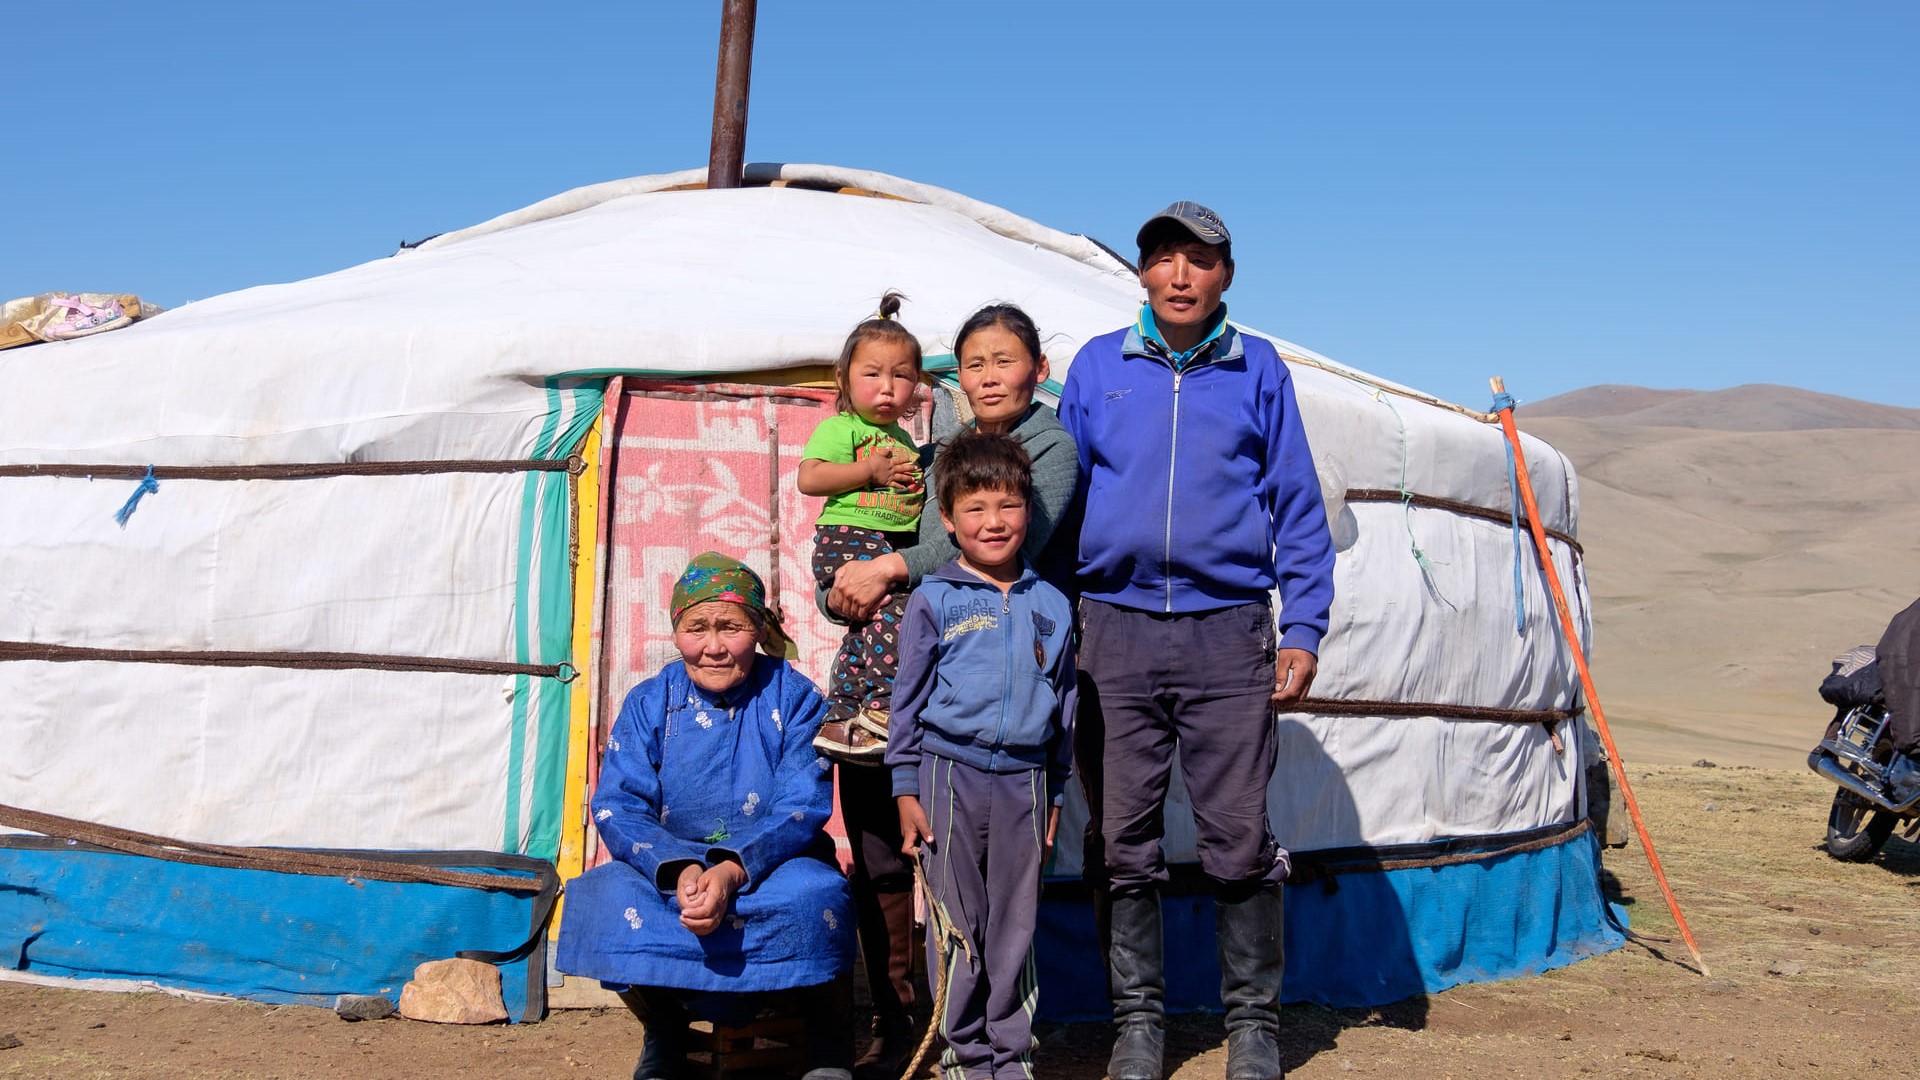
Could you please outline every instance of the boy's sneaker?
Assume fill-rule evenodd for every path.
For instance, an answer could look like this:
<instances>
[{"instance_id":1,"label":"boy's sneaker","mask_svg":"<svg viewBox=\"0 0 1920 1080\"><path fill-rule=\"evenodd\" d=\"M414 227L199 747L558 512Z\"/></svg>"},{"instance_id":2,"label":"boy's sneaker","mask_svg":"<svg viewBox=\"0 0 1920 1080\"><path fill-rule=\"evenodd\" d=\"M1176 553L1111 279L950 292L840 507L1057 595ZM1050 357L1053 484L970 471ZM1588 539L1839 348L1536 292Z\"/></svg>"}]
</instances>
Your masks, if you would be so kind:
<instances>
[{"instance_id":1,"label":"boy's sneaker","mask_svg":"<svg viewBox=\"0 0 1920 1080\"><path fill-rule=\"evenodd\" d=\"M831 760L860 765L877 765L882 762L887 744L887 712L864 708L849 720L824 722L812 745Z\"/></svg>"}]
</instances>

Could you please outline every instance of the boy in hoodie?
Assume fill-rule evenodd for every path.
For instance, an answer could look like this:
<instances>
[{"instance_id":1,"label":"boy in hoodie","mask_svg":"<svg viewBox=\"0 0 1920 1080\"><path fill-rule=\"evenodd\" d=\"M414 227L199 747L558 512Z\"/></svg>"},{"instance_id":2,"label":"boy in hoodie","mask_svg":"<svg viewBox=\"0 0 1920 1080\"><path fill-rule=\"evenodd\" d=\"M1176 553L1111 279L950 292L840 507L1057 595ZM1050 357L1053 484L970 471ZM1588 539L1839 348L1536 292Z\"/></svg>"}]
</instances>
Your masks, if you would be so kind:
<instances>
[{"instance_id":1,"label":"boy in hoodie","mask_svg":"<svg viewBox=\"0 0 1920 1080\"><path fill-rule=\"evenodd\" d=\"M945 958L949 1002L939 1022L948 1045L941 1058L942 1075L1001 1080L1032 1077L1031 1015L1036 991L1030 957L1043 864L1051 849L1070 767L1075 688L1070 606L1060 591L1040 580L1020 556L1031 493L1030 461L1021 444L1006 435L969 432L955 437L940 454L937 490L940 515L961 553L938 572L926 576L905 607L886 763L890 769L907 853L924 846L928 887L972 947ZM928 935L929 966L942 963L942 943Z\"/></svg>"}]
</instances>

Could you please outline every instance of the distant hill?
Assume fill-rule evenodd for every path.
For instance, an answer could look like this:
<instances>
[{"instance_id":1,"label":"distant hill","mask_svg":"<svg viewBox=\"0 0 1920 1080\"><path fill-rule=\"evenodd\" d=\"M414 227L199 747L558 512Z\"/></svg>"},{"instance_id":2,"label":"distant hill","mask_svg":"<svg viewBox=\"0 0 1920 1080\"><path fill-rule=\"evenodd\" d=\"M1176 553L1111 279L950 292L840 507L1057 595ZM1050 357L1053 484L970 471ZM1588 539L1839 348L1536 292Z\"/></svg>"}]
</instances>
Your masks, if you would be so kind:
<instances>
[{"instance_id":1,"label":"distant hill","mask_svg":"<svg viewBox=\"0 0 1920 1080\"><path fill-rule=\"evenodd\" d=\"M1681 389L1654 389L1629 385L1603 384L1584 388L1535 402L1522 402L1520 409L1524 416L1560 416L1587 419L1622 416L1674 400L1697 396L1701 391Z\"/></svg>"},{"instance_id":2,"label":"distant hill","mask_svg":"<svg viewBox=\"0 0 1920 1080\"><path fill-rule=\"evenodd\" d=\"M1604 422L1609 426L1658 427L1751 432L1845 429L1920 430L1920 411L1770 384L1751 384L1718 391L1667 390L1615 385L1592 386L1521 406L1519 417L1563 417Z\"/></svg>"},{"instance_id":3,"label":"distant hill","mask_svg":"<svg viewBox=\"0 0 1920 1080\"><path fill-rule=\"evenodd\" d=\"M1575 463L1578 481L1583 568L1593 598L1595 675L1628 760L1798 766L1832 712L1815 693L1832 657L1852 645L1876 641L1889 618L1920 594L1920 412L1776 386L1747 386L1713 393L1599 386L1519 408L1520 428L1545 439Z\"/></svg>"}]
</instances>

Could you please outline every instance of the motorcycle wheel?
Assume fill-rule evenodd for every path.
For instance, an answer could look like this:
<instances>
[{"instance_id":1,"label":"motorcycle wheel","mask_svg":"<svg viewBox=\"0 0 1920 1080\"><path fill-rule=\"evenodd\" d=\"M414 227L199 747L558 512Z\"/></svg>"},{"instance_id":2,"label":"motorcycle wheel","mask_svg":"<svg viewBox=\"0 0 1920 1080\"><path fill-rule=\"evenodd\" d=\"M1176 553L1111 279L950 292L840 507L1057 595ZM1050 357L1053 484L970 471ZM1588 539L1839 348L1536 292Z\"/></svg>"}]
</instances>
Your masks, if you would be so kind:
<instances>
[{"instance_id":1,"label":"motorcycle wheel","mask_svg":"<svg viewBox=\"0 0 1920 1080\"><path fill-rule=\"evenodd\" d=\"M1826 835L1826 847L1830 856L1840 861L1863 862L1871 860L1883 847L1900 821L1896 815L1879 809L1850 791L1842 789L1836 793L1830 812Z\"/></svg>"}]
</instances>

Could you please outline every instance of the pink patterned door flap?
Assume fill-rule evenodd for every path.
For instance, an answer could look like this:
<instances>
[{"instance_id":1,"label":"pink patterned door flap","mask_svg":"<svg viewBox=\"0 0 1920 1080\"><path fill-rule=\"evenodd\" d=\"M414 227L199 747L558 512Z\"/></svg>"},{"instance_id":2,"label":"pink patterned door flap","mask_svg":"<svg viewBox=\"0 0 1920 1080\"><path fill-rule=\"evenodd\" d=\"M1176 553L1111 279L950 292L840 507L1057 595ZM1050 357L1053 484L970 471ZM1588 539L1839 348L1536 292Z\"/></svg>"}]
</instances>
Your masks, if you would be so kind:
<instances>
[{"instance_id":1,"label":"pink patterned door flap","mask_svg":"<svg viewBox=\"0 0 1920 1080\"><path fill-rule=\"evenodd\" d=\"M818 684L825 681L842 633L816 610L810 564L814 520L824 500L800 495L795 482L802 449L818 422L832 414L834 393L824 389L720 383L631 383L617 417L609 492L603 673L593 753L596 765L608 730L628 690L679 656L672 642L669 606L674 581L692 556L711 549L740 559L761 574L797 648L796 665ZM917 439L925 440L924 407L907 425ZM596 850L590 866L605 859Z\"/></svg>"}]
</instances>

